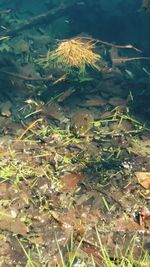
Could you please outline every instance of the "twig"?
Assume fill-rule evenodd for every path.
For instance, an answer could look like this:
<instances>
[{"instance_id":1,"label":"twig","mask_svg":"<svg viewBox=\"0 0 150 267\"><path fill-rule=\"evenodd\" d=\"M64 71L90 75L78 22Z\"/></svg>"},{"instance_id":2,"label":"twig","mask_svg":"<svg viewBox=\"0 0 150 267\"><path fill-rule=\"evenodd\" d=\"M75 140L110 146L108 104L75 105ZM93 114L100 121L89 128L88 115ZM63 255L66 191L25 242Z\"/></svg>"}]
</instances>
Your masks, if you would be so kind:
<instances>
[{"instance_id":1,"label":"twig","mask_svg":"<svg viewBox=\"0 0 150 267\"><path fill-rule=\"evenodd\" d=\"M36 120L30 124L20 136L16 139L15 144L16 144L21 141L25 134L37 124L35 123L42 121L43 119L44 118L40 118Z\"/></svg>"},{"instance_id":2,"label":"twig","mask_svg":"<svg viewBox=\"0 0 150 267\"><path fill-rule=\"evenodd\" d=\"M86 39L93 41L95 41L95 43L100 43L108 46L124 49L132 49L138 52L142 53L143 52L139 49L130 44L124 45L117 45L110 42L105 41L98 39L90 38L92 37L81 36L81 38Z\"/></svg>"},{"instance_id":3,"label":"twig","mask_svg":"<svg viewBox=\"0 0 150 267\"><path fill-rule=\"evenodd\" d=\"M55 19L62 16L65 13L63 12L69 11L69 9L74 5L71 3L67 5L59 5L59 6L47 11L47 12L40 14L30 19L25 21L25 22L20 24L13 29L6 31L6 35L13 37L20 33L20 31L22 31L29 28L33 27L35 25L40 24L47 19L49 24Z\"/></svg>"},{"instance_id":4,"label":"twig","mask_svg":"<svg viewBox=\"0 0 150 267\"><path fill-rule=\"evenodd\" d=\"M134 57L132 58L112 58L113 63L114 62L117 62L122 63L134 60L150 60L150 57Z\"/></svg>"},{"instance_id":5,"label":"twig","mask_svg":"<svg viewBox=\"0 0 150 267\"><path fill-rule=\"evenodd\" d=\"M101 40L97 40L97 42L104 44L108 46L119 48L124 49L132 49L138 52L142 53L143 52L139 49L130 44L126 45L116 45L112 43L106 42Z\"/></svg>"},{"instance_id":6,"label":"twig","mask_svg":"<svg viewBox=\"0 0 150 267\"><path fill-rule=\"evenodd\" d=\"M29 81L46 81L53 80L53 76L52 75L45 77L30 77L26 76L16 73L9 72L1 70L0 69L0 73L6 74L13 77L24 80Z\"/></svg>"}]
</instances>

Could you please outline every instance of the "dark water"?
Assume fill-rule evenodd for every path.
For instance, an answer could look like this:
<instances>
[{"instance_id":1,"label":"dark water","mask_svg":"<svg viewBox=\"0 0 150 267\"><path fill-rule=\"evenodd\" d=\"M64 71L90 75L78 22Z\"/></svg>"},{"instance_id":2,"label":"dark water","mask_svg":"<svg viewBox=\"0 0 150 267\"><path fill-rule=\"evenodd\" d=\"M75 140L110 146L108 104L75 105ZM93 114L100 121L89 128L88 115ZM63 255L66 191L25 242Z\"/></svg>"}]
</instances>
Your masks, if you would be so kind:
<instances>
[{"instance_id":1,"label":"dark water","mask_svg":"<svg viewBox=\"0 0 150 267\"><path fill-rule=\"evenodd\" d=\"M65 14L68 19L69 26L70 30L70 34L75 35L75 34L86 33L91 35L97 38L107 39L109 41L125 43L127 42L135 44L141 48L144 48L144 53L149 52L148 49L150 43L149 30L149 25L150 17L149 12L144 12L140 11L142 0L133 1L129 1L115 0L110 2L102 0L69 1L54 0L44 1L36 0L28 1L30 0L25 1L13 0L15 1L7 0L5 1L1 1L1 12L5 9L11 9L14 16L22 17L29 17L29 13L34 14L39 14L47 11L52 8L56 6L58 7L63 1L66 5L69 3L75 3L71 9ZM64 38L69 36L65 36L65 32L64 31Z\"/></svg>"},{"instance_id":2,"label":"dark water","mask_svg":"<svg viewBox=\"0 0 150 267\"><path fill-rule=\"evenodd\" d=\"M66 12L66 17L67 15L69 21L70 33L74 34L78 34L84 32L98 38L105 38L110 41L117 42L131 42L135 44L139 45L147 51L144 52L148 52L148 47L150 42L149 35L149 23L150 17L148 13L139 12L142 2L141 0L134 1L126 0L128 1L119 0L113 1L95 0L75 1L71 0L75 4L70 12ZM34 14L38 14L59 5L64 2L65 4L72 3L69 1L49 0L45 1L35 0L29 1L31 0L23 1L18 0L10 1L12 0L1 1L0 6L1 10L11 8L14 16L24 17L25 16L29 17L29 13Z\"/></svg>"}]
</instances>

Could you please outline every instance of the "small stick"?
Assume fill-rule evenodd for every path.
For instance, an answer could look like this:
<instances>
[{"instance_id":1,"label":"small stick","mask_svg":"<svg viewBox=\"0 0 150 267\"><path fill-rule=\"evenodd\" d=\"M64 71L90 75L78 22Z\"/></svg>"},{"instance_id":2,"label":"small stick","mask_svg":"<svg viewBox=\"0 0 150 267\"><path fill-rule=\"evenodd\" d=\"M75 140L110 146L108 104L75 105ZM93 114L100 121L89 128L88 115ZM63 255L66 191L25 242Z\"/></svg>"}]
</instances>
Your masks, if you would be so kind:
<instances>
[{"instance_id":1,"label":"small stick","mask_svg":"<svg viewBox=\"0 0 150 267\"><path fill-rule=\"evenodd\" d=\"M130 44L126 45L116 45L112 43L106 42L101 40L97 40L97 42L104 44L108 46L119 48L124 49L132 49L138 52L142 53L143 52L139 49Z\"/></svg>"},{"instance_id":2,"label":"small stick","mask_svg":"<svg viewBox=\"0 0 150 267\"><path fill-rule=\"evenodd\" d=\"M15 144L16 144L21 141L25 134L36 125L36 123L43 120L43 118L40 118L36 120L30 124L20 136L16 139Z\"/></svg>"},{"instance_id":3,"label":"small stick","mask_svg":"<svg viewBox=\"0 0 150 267\"><path fill-rule=\"evenodd\" d=\"M132 58L113 58L112 61L115 62L120 62L121 63L134 60L150 60L150 57L134 57Z\"/></svg>"},{"instance_id":4,"label":"small stick","mask_svg":"<svg viewBox=\"0 0 150 267\"><path fill-rule=\"evenodd\" d=\"M143 52L139 49L130 44L124 45L116 45L112 43L98 39L94 39L89 37L83 36L81 36L81 38L86 39L93 41L95 41L95 43L101 43L105 45L118 48L125 49L132 49L138 52L142 53Z\"/></svg>"},{"instance_id":5,"label":"small stick","mask_svg":"<svg viewBox=\"0 0 150 267\"><path fill-rule=\"evenodd\" d=\"M13 77L24 80L29 81L46 81L53 80L53 79L52 75L45 77L30 77L18 74L19 73L14 73L1 70L0 69L0 73L6 74Z\"/></svg>"}]
</instances>

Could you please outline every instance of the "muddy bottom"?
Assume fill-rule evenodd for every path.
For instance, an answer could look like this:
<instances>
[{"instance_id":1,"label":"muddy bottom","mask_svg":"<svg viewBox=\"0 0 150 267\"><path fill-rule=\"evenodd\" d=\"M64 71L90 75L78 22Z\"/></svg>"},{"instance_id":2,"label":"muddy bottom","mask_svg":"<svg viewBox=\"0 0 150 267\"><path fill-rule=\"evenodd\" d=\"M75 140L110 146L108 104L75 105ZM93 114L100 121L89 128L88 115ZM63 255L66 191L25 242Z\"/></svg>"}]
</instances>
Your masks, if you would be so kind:
<instances>
[{"instance_id":1,"label":"muddy bottom","mask_svg":"<svg viewBox=\"0 0 150 267\"><path fill-rule=\"evenodd\" d=\"M92 106L98 103L90 94L87 99L81 101L88 107L78 107L77 113L68 106L64 104L61 113L57 103L49 106L55 116L67 118L65 126L58 121L41 116L27 118L24 123L13 121L13 110L8 118L1 115L0 160L0 202L1 208L0 215L0 258L1 266L106 266L108 260L112 261L115 266L123 266L121 262L130 259L136 264L140 264L145 256L147 262L150 248L150 212L149 208L150 168L150 137L149 130L119 106L112 108L110 102L120 101L126 105L125 100L120 98L112 98L107 101L98 100L102 105L102 110L97 119L98 107ZM24 102L24 107L18 112L28 113L30 104ZM71 119L65 115L64 110L70 108ZM110 104L110 111L105 112L105 107ZM87 120L90 115L89 126ZM69 122L69 129L65 129Z\"/></svg>"}]
</instances>

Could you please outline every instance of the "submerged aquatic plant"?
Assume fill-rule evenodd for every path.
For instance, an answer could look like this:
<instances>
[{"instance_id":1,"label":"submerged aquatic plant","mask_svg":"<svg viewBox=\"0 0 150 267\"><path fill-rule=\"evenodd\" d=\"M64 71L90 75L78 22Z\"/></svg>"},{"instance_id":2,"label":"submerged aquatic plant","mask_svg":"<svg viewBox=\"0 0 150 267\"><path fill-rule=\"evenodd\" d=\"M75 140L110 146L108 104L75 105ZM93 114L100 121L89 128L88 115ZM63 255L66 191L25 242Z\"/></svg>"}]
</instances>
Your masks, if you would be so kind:
<instances>
[{"instance_id":1,"label":"submerged aquatic plant","mask_svg":"<svg viewBox=\"0 0 150 267\"><path fill-rule=\"evenodd\" d=\"M42 56L37 62L45 68L49 67L50 65L56 67L62 67L68 73L72 72L73 70L77 70L80 74L84 74L86 71L86 67L89 66L98 70L100 70L99 61L100 63L101 57L101 56L95 52L94 51L96 42L95 40L91 38L81 37L77 37L71 39L60 41L57 46L53 51L48 51L46 55Z\"/></svg>"}]
</instances>

